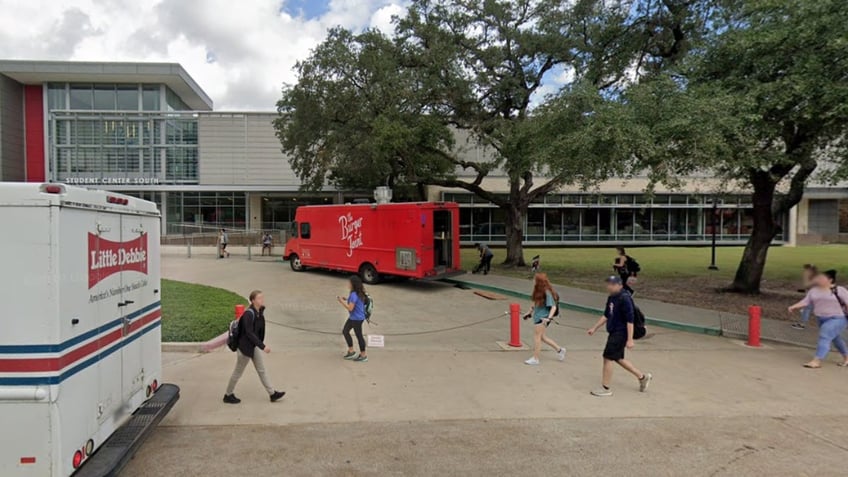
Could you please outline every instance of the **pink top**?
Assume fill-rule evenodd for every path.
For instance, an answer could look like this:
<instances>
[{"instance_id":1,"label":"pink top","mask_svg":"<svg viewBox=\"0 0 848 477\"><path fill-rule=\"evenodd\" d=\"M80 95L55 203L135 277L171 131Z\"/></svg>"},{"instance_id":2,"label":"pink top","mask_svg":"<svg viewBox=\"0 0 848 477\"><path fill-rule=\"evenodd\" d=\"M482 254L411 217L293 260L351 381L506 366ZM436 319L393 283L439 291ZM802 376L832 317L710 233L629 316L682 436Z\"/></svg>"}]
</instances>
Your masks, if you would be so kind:
<instances>
[{"instance_id":1,"label":"pink top","mask_svg":"<svg viewBox=\"0 0 848 477\"><path fill-rule=\"evenodd\" d=\"M816 317L824 317L845 316L845 313L835 295L831 290L815 287L810 289L805 297L801 302L804 306L813 305L813 312ZM844 304L848 305L848 290L840 286L835 289Z\"/></svg>"}]
</instances>

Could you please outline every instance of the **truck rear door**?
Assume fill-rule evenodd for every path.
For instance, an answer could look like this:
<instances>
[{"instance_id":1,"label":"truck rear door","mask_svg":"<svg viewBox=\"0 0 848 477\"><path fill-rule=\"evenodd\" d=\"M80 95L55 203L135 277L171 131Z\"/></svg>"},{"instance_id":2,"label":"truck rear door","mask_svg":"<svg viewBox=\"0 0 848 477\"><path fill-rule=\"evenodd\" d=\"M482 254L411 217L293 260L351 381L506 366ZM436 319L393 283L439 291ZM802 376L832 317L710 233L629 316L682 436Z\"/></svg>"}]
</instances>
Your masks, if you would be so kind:
<instances>
[{"instance_id":1,"label":"truck rear door","mask_svg":"<svg viewBox=\"0 0 848 477\"><path fill-rule=\"evenodd\" d=\"M121 273L121 303L123 326L122 367L122 401L127 404L134 395L143 388L145 378L144 374L142 337L145 329L156 315L158 307L154 306L146 292L151 288L147 272L147 267L149 258L148 247L149 232L142 216L129 214L121 216L121 238L122 246Z\"/></svg>"}]
</instances>

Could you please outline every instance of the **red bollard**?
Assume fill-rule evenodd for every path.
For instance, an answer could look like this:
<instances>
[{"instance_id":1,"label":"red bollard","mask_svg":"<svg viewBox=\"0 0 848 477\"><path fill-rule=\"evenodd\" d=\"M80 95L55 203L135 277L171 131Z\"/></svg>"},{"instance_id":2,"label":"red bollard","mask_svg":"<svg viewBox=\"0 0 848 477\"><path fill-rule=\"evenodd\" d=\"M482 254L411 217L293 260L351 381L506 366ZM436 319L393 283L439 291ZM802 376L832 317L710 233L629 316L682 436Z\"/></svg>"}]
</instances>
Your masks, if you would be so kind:
<instances>
[{"instance_id":1,"label":"red bollard","mask_svg":"<svg viewBox=\"0 0 848 477\"><path fill-rule=\"evenodd\" d=\"M520 305L517 303L510 303L510 339L508 345L511 347L523 347L520 338Z\"/></svg>"},{"instance_id":2,"label":"red bollard","mask_svg":"<svg viewBox=\"0 0 848 477\"><path fill-rule=\"evenodd\" d=\"M748 337L747 346L754 347L760 347L761 345L760 341L761 329L761 315L762 311L761 306L753 305L748 308L749 321L748 324Z\"/></svg>"},{"instance_id":3,"label":"red bollard","mask_svg":"<svg viewBox=\"0 0 848 477\"><path fill-rule=\"evenodd\" d=\"M235 319L238 319L244 314L245 310L245 306L242 304L237 304L239 305L235 305Z\"/></svg>"}]
</instances>

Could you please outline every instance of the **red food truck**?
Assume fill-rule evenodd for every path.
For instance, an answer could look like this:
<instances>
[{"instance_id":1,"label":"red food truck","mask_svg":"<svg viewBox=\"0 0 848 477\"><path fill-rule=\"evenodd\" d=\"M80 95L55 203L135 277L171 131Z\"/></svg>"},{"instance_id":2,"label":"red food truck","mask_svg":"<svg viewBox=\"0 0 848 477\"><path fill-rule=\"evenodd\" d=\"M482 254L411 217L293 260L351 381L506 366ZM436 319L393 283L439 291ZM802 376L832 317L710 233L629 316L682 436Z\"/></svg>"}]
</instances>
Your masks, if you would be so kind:
<instances>
[{"instance_id":1,"label":"red food truck","mask_svg":"<svg viewBox=\"0 0 848 477\"><path fill-rule=\"evenodd\" d=\"M288 260L293 271L301 271L309 267L358 273L366 283L373 284L380 281L381 276L394 276L421 279L435 279L463 273L460 267L459 226L459 209L456 203L434 202L358 204L303 206L297 209L291 237L286 244L283 259Z\"/></svg>"}]
</instances>

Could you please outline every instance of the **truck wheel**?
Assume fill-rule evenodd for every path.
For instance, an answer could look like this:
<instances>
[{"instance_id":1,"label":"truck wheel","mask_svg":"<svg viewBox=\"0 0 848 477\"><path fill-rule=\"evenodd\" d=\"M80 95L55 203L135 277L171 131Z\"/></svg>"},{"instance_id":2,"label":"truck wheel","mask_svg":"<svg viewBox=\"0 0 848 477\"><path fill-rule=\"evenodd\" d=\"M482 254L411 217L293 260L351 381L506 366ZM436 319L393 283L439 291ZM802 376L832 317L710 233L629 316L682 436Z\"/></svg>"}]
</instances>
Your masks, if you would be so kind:
<instances>
[{"instance_id":1,"label":"truck wheel","mask_svg":"<svg viewBox=\"0 0 848 477\"><path fill-rule=\"evenodd\" d=\"M304 267L301 262L299 256L295 254L292 254L289 258L289 262L292 270L298 272L303 271Z\"/></svg>"},{"instance_id":2,"label":"truck wheel","mask_svg":"<svg viewBox=\"0 0 848 477\"><path fill-rule=\"evenodd\" d=\"M364 263L360 268L359 273L363 281L368 284L376 284L380 281L380 277L377 271L374 266L369 263Z\"/></svg>"}]
</instances>

